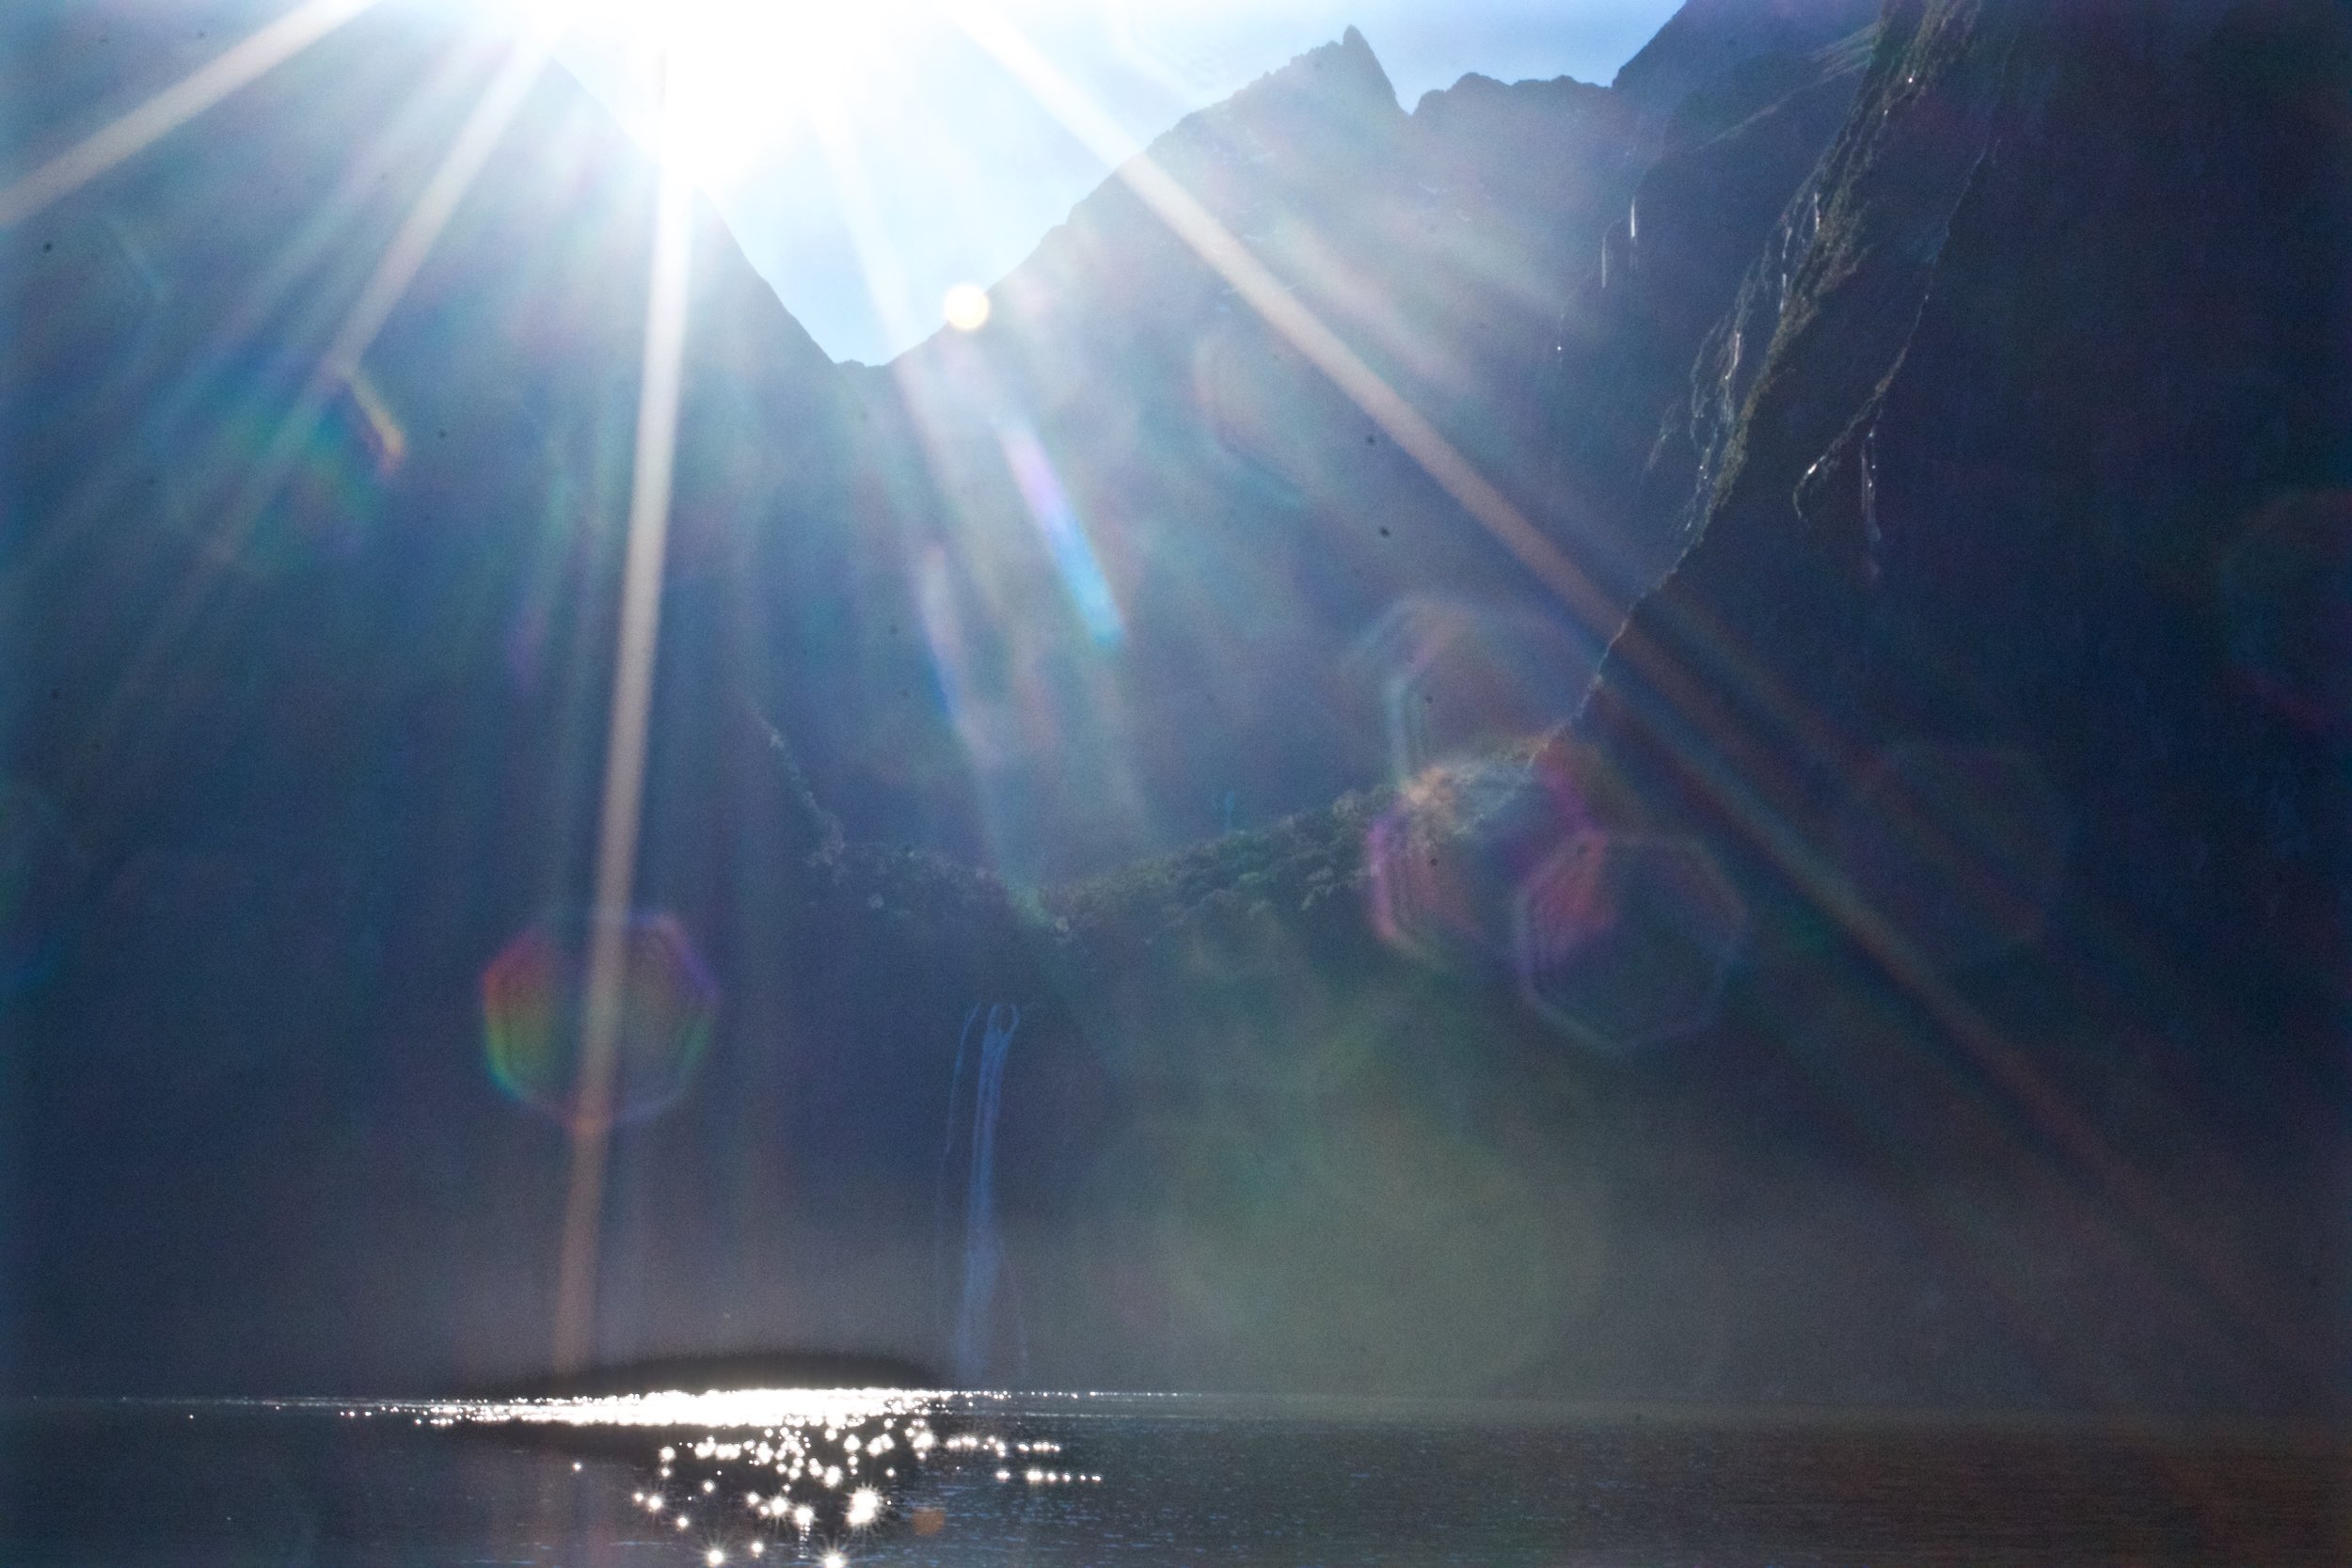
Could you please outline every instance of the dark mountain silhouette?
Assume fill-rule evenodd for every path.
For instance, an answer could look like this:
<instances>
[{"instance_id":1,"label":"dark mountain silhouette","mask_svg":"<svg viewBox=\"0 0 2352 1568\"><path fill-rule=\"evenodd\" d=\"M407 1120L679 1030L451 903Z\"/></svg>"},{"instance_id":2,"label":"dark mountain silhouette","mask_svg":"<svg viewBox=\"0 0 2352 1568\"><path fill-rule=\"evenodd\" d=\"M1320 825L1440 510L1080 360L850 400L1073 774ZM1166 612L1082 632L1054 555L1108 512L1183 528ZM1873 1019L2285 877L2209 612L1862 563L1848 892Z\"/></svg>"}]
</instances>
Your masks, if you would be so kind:
<instances>
[{"instance_id":1,"label":"dark mountain silhouette","mask_svg":"<svg viewBox=\"0 0 2352 1568\"><path fill-rule=\"evenodd\" d=\"M11 331L0 433L8 480L5 580L8 1038L39 1044L10 1054L9 1165L35 1218L8 1274L25 1361L56 1386L283 1386L287 1366L379 1386L501 1369L445 1359L464 1323L505 1320L546 1266L513 1253L514 1227L542 1224L561 1160L542 1140L511 1140L481 1065L482 965L532 919L588 899L645 306L654 178L633 143L562 72L542 72L353 380L303 417L304 388L501 62L501 50L385 9L357 21L141 157L10 230L0 257ZM837 375L707 214L699 214L662 670L665 768L698 781L647 818L648 903L678 904L712 866L757 866L777 754L751 719L790 667L766 629L723 608L755 537L808 527L834 461ZM10 12L11 103L53 150L199 61L257 21L251 7L164 12L126 6ZM353 1342L354 1305L405 1294L406 1309ZM131 1284L140 1259L163 1259L170 1285Z\"/></svg>"},{"instance_id":2,"label":"dark mountain silhouette","mask_svg":"<svg viewBox=\"0 0 2352 1568\"><path fill-rule=\"evenodd\" d=\"M2344 717L2329 684L2342 632L2341 497L2352 432L2343 250L2352 198L2344 18L2330 7L2063 8L1964 3L1892 5L1852 118L1776 231L1698 369L1692 426L1662 444L1659 467L1692 482L1703 532L1616 641L1562 752L1606 760L1626 829L1694 834L1731 868L1756 917L1756 1026L1776 1010L1827 1079L1865 1090L1888 1158L2104 1219L2063 1275L2020 1260L2002 1271L2019 1315L2043 1325L2095 1324L2104 1361L2153 1386L2217 1373L2281 1388L2342 1355L2341 1322L2327 1297L2342 1236L2321 1214L2341 1194L2341 1097ZM1991 1156L1955 1092L2026 1129L2012 1154Z\"/></svg>"},{"instance_id":3,"label":"dark mountain silhouette","mask_svg":"<svg viewBox=\"0 0 2352 1568\"><path fill-rule=\"evenodd\" d=\"M879 652L838 670L851 687L806 696L790 716L816 784L857 836L914 836L1033 878L1072 875L1201 836L1232 794L1263 820L1379 781L1389 770L1382 615L1403 596L1477 602L1515 621L1532 674L1519 723L1567 714L1613 624L1579 625L1496 542L1463 527L1459 505L1124 183L1111 180L994 290L995 313L979 334L945 332L887 368L857 376L886 454L860 509L893 545L895 572L861 575L853 615ZM1635 510L1629 483L1762 234L1832 133L1860 62L1808 52L1869 20L1848 6L1756 32L1734 7L1692 33L1709 93L1651 125L1643 109L1666 103L1568 81L1503 85L1474 75L1405 111L1360 33L1309 54L1159 138L1145 153L1598 581L1609 603L1627 605L1673 557L1672 531ZM930 679L913 638L927 591L969 641L962 662L1006 674L967 685L954 712L907 708ZM1050 472L1103 577L1092 619L1046 537L1013 451ZM1604 288L1605 254L1640 188L1653 212L1645 283ZM937 821L968 769L975 822ZM927 584L913 564L941 550Z\"/></svg>"},{"instance_id":4,"label":"dark mountain silhouette","mask_svg":"<svg viewBox=\"0 0 2352 1568\"><path fill-rule=\"evenodd\" d=\"M707 970L709 1043L614 1141L599 1353L617 1363L809 1344L939 1361L958 1295L973 1110L956 1033L976 1002L1017 1001L995 1173L1004 1265L986 1361L1003 1381L2240 1411L2335 1410L2342 1395L2343 522L2346 52L2322 0L2039 8L2014 0L1694 0L1610 87L1468 80L1406 111L1355 34L1178 126L1149 153L1630 617L1573 618L1120 182L1105 184L995 291L992 322L878 368L830 366L704 217L639 895ZM548 1084L484 1065L485 970L579 926L598 807L654 182L628 142L560 75L537 85L354 380L296 428L284 419L453 135L460 94L402 117L447 40L383 13L0 239L8 330L0 631L9 655L0 867L5 1375L39 1390L441 1388L517 1381L543 1369L567 1155ZM8 110L56 146L98 119L88 81L161 84L205 50L125 6L12 17Z\"/></svg>"}]
</instances>

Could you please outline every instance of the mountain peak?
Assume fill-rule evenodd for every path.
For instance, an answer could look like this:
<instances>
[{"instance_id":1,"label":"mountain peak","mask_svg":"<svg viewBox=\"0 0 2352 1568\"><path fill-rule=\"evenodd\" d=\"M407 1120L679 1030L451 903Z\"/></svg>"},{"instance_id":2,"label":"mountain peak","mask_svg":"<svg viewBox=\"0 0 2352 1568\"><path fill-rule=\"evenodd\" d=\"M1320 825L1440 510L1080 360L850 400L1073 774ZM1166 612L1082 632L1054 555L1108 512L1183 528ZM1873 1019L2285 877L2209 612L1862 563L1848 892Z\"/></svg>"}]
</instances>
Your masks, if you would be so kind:
<instances>
[{"instance_id":1,"label":"mountain peak","mask_svg":"<svg viewBox=\"0 0 2352 1568\"><path fill-rule=\"evenodd\" d=\"M1277 85L1347 99L1369 99L1391 107L1398 107L1394 87L1364 35L1355 25L1349 25L1339 40L1313 48L1266 76L1246 92Z\"/></svg>"}]
</instances>

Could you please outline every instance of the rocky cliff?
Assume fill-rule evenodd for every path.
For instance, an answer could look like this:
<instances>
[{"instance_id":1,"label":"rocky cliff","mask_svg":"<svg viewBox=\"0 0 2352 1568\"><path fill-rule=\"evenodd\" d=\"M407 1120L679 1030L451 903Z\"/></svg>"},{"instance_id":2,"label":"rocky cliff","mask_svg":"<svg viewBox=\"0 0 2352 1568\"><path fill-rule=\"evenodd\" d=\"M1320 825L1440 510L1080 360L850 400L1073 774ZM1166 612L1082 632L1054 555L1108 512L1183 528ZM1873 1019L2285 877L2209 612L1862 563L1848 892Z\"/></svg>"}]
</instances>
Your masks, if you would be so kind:
<instances>
[{"instance_id":1,"label":"rocky cliff","mask_svg":"<svg viewBox=\"0 0 2352 1568\"><path fill-rule=\"evenodd\" d=\"M1115 182L994 291L995 318L880 371L831 368L704 220L639 901L649 1047L613 1163L602 1349L625 1359L820 1345L938 1358L958 1246L959 1030L976 1003L1018 1003L998 1138L1006 1301L985 1359L1007 1381L2268 1412L2329 1410L2342 1391L2343 568L2347 66L2339 11L2315 0L2133 6L1905 0L1875 12L1715 0L1691 6L1612 87L1467 81L1406 111L1353 36L1182 125L1150 151L1631 617L1577 623ZM283 417L501 58L372 21L7 237L6 783L0 783L6 1375L44 1390L438 1387L537 1370L566 1166L561 981L591 858L644 289L651 173L561 78L537 86L355 380L290 436ZM156 86L197 48L123 9L38 12L42 60L135 46ZM82 130L65 65L0 97L24 122Z\"/></svg>"},{"instance_id":2,"label":"rocky cliff","mask_svg":"<svg viewBox=\"0 0 2352 1568\"><path fill-rule=\"evenodd\" d=\"M2104 1366L2159 1385L2196 1365L2284 1391L2340 1354L2328 1295L2341 1238L2324 1213L2341 1181L2340 1043L2344 924L2344 714L2330 693L2342 616L2337 524L2348 447L2342 226L2352 215L2344 18L2327 6L2039 8L1993 3L1891 6L1853 113L1769 245L1700 371L1695 542L1613 645L1584 713L1559 744L1608 759L1640 832L1692 833L1732 868L1759 921L1749 963L1813 1055L1897 1148L1955 1186L1989 1179L2094 1217L2070 1278L2023 1267L2010 1279L2023 1316L2098 1324ZM1997 1155L1943 1104L1960 1093L2019 1123L2017 1145ZM1843 999L1830 1017L1815 1012L1831 971Z\"/></svg>"}]
</instances>

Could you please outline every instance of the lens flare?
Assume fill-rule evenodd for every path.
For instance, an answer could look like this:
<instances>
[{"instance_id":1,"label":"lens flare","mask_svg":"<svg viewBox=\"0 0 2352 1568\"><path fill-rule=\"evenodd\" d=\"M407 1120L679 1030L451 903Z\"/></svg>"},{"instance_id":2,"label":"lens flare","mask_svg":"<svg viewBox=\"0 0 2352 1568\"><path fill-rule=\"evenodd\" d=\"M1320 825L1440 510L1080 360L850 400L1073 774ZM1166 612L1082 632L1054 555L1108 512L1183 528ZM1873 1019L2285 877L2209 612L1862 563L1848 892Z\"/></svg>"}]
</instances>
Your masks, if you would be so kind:
<instances>
[{"instance_id":1,"label":"lens flare","mask_svg":"<svg viewBox=\"0 0 2352 1568\"><path fill-rule=\"evenodd\" d=\"M1124 626L1116 599L1084 525L1037 433L1024 424L1009 424L998 433L1009 468L1070 597L1092 641L1102 646L1115 646L1123 637Z\"/></svg>"},{"instance_id":2,"label":"lens flare","mask_svg":"<svg viewBox=\"0 0 2352 1568\"><path fill-rule=\"evenodd\" d=\"M1565 620L1527 607L1498 606L1415 595L1394 605L1357 643L1350 664L1379 688L1394 780L1403 784L1440 763L1492 754L1524 739L1548 734L1572 718L1594 673L1598 649Z\"/></svg>"},{"instance_id":3,"label":"lens flare","mask_svg":"<svg viewBox=\"0 0 2352 1568\"><path fill-rule=\"evenodd\" d=\"M993 309L985 290L972 283L959 283L948 290L943 303L944 317L949 325L961 332L975 332L987 324Z\"/></svg>"},{"instance_id":4,"label":"lens flare","mask_svg":"<svg viewBox=\"0 0 2352 1568\"><path fill-rule=\"evenodd\" d=\"M1522 996L1533 1011L1584 1047L1608 1054L1634 1053L1697 1032L1713 1022L1724 984L1745 941L1749 917L1742 898L1705 848L1692 839L1592 832L1569 840L1526 880L1515 911L1516 956Z\"/></svg>"},{"instance_id":5,"label":"lens flare","mask_svg":"<svg viewBox=\"0 0 2352 1568\"><path fill-rule=\"evenodd\" d=\"M1558 845L1586 826L1586 814L1578 783L1544 761L1496 756L1432 765L1408 782L1367 832L1368 911L1374 929L1388 945L1434 967L1499 974L1511 953L1513 901L1524 880Z\"/></svg>"},{"instance_id":6,"label":"lens flare","mask_svg":"<svg viewBox=\"0 0 2352 1568\"><path fill-rule=\"evenodd\" d=\"M365 374L358 374L288 435L289 412L302 403L311 366L290 356L248 356L223 365L210 383L202 406L181 415L174 436L189 455L167 475L155 518L157 526L191 540L243 575L263 578L326 558L349 557L368 542L386 509L389 485L408 458L407 433L389 399ZM237 510L239 494L265 464L277 478L273 490L239 530L223 529L221 517Z\"/></svg>"},{"instance_id":7,"label":"lens flare","mask_svg":"<svg viewBox=\"0 0 2352 1568\"><path fill-rule=\"evenodd\" d=\"M581 1025L591 921L574 919L545 921L520 933L487 968L483 978L486 1050L491 1074L509 1095L570 1126L580 1117ZM645 1119L675 1101L688 1089L708 1039L718 1000L717 989L677 921L670 915L637 915L625 922L612 1110L616 1123Z\"/></svg>"}]
</instances>

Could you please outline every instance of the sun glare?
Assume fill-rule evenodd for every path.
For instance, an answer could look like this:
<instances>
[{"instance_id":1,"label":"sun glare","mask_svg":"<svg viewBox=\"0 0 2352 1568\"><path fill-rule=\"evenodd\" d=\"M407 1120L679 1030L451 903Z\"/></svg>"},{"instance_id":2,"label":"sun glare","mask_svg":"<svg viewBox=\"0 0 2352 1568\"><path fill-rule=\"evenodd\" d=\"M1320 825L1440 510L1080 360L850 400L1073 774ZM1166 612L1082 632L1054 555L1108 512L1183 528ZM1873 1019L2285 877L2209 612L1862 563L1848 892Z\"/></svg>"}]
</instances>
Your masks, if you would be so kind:
<instances>
[{"instance_id":1,"label":"sun glare","mask_svg":"<svg viewBox=\"0 0 2352 1568\"><path fill-rule=\"evenodd\" d=\"M988 293L976 284L959 283L948 290L943 303L943 314L948 325L961 331L973 333L984 325L991 315L992 306Z\"/></svg>"},{"instance_id":2,"label":"sun glare","mask_svg":"<svg viewBox=\"0 0 2352 1568\"><path fill-rule=\"evenodd\" d=\"M638 136L704 182L721 183L744 176L769 150L801 133L818 114L837 114L867 103L911 39L930 0L860 0L848 6L814 0L535 0L559 14L570 36L570 48L601 55L624 73L631 104L623 114Z\"/></svg>"}]
</instances>

